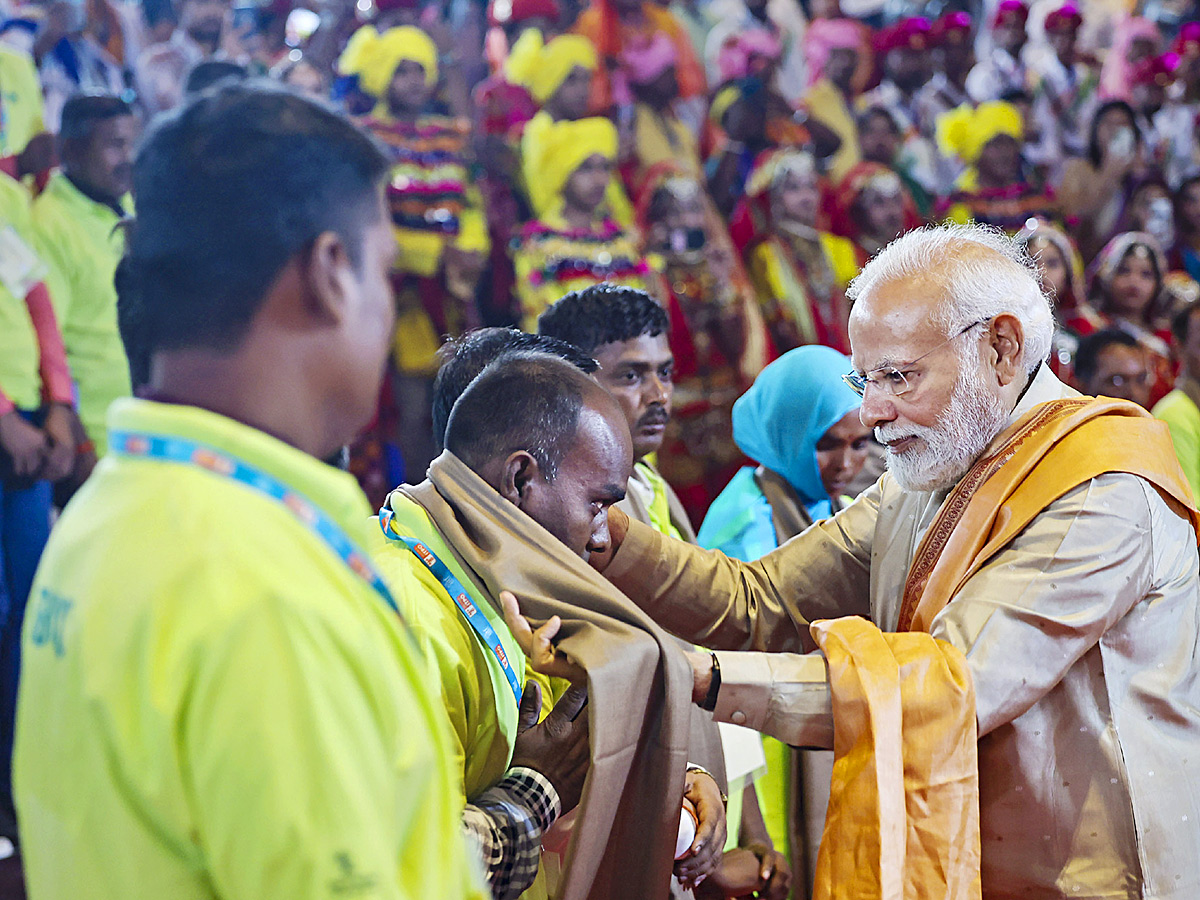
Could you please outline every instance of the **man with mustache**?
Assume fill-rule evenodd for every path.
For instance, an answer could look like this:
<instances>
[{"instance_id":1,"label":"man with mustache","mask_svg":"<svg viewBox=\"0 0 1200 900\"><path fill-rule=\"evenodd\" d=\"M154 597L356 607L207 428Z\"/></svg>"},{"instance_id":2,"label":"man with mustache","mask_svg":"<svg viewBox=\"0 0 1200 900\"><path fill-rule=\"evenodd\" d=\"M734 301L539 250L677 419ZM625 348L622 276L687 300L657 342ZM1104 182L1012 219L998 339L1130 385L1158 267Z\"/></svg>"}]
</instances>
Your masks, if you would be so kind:
<instances>
[{"instance_id":1,"label":"man with mustache","mask_svg":"<svg viewBox=\"0 0 1200 900\"><path fill-rule=\"evenodd\" d=\"M118 225L132 210L126 206L132 181L132 163L138 123L132 107L123 99L109 95L80 95L64 105L58 145L62 171L54 175L34 203L32 214L41 256L50 268L46 277L79 394L79 413L87 439L80 435L76 482L87 475L106 448L105 412L112 401L131 394L129 364L117 327L117 296L113 277L124 246L123 235Z\"/></svg>"},{"instance_id":2,"label":"man with mustache","mask_svg":"<svg viewBox=\"0 0 1200 900\"><path fill-rule=\"evenodd\" d=\"M863 395L862 419L887 447L889 472L848 507L752 564L674 541L617 513L610 515L611 558L592 563L667 629L711 647L759 652L694 656L695 698L722 720L750 726L796 745L835 747L834 796L817 874L818 884L850 897L860 879L896 877L934 893L998 897L1189 898L1200 892L1200 661L1194 651L1200 607L1195 509L1165 431L1126 401L1082 397L1057 380L1045 364L1055 323L1030 259L1000 232L976 226L950 226L909 232L874 257L851 287L852 386ZM812 653L809 623L825 654Z\"/></svg>"},{"instance_id":3,"label":"man with mustache","mask_svg":"<svg viewBox=\"0 0 1200 900\"><path fill-rule=\"evenodd\" d=\"M621 505L632 517L674 537L693 542L696 536L680 501L648 458L660 448L671 413L675 361L668 342L669 323L665 310L644 292L604 282L595 286L567 294L538 318L538 334L566 341L596 359L600 367L595 377L616 400L624 415L633 439L635 465L626 500Z\"/></svg>"},{"instance_id":4,"label":"man with mustache","mask_svg":"<svg viewBox=\"0 0 1200 900\"><path fill-rule=\"evenodd\" d=\"M606 282L567 294L538 318L539 335L568 342L596 360L601 368L593 375L612 396L623 412L633 440L635 462L625 498L616 507L662 534L695 544L695 531L679 498L648 458L660 448L671 411L675 360L668 342L669 320L666 311L643 291ZM738 836L737 846L726 853L708 890L723 889L731 896L758 891L763 897L786 897L792 874L786 856L776 851L767 832L752 781L741 788L741 819L735 815L730 830ZM693 758L707 767L724 769L720 736L711 720L693 724L694 739ZM708 745L706 754L699 745Z\"/></svg>"}]
</instances>

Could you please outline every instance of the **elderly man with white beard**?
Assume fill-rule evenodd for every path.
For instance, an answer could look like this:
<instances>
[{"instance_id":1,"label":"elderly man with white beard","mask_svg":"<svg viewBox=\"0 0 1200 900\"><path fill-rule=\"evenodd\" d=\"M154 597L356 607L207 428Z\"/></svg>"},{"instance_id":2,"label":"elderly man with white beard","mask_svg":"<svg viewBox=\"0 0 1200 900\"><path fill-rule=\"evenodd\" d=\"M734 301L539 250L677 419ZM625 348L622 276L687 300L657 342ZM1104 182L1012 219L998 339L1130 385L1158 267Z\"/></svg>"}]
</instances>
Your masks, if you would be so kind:
<instances>
[{"instance_id":1,"label":"elderly man with white beard","mask_svg":"<svg viewBox=\"0 0 1200 900\"><path fill-rule=\"evenodd\" d=\"M1003 234L977 226L946 226L907 233L874 257L851 287L852 386L863 395L861 418L887 447L888 471L853 503L756 562L744 563L670 539L610 511L611 552L592 563L666 628L717 653L694 656L695 700L722 720L746 725L795 745L835 749L834 797L818 864L818 897L881 897L1056 897L1193 900L1200 895L1200 596L1195 509L1165 431L1126 401L1080 397L1045 366L1053 329L1052 313L1029 258ZM965 717L959 740L931 724L942 715Z\"/></svg>"}]
</instances>

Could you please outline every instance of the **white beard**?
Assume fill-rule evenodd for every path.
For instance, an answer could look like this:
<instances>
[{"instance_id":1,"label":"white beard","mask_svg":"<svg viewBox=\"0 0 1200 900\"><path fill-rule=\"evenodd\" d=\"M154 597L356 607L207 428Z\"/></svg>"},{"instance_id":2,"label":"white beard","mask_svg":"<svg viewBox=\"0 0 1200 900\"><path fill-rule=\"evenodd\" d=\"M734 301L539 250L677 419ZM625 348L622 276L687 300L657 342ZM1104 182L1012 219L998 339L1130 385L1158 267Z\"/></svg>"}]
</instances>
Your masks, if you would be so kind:
<instances>
[{"instance_id":1,"label":"white beard","mask_svg":"<svg viewBox=\"0 0 1200 900\"><path fill-rule=\"evenodd\" d=\"M886 457L887 469L905 491L936 491L949 488L962 478L1005 424L1009 414L999 398L977 379L973 366L964 365L946 410L933 426L891 423L877 427L874 433L881 444L907 437L918 437L924 445L895 454L888 446Z\"/></svg>"}]
</instances>

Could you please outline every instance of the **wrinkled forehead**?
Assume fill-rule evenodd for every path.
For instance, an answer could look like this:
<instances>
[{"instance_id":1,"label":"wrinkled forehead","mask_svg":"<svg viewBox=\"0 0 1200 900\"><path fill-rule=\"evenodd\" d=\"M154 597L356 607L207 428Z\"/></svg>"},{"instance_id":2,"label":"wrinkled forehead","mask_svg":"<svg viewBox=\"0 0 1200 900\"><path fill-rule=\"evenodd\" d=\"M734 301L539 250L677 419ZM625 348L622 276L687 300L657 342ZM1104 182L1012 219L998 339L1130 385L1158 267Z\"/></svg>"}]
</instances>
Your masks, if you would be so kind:
<instances>
[{"instance_id":1,"label":"wrinkled forehead","mask_svg":"<svg viewBox=\"0 0 1200 900\"><path fill-rule=\"evenodd\" d=\"M873 284L855 302L848 322L852 350L851 357L855 371L868 372L886 366L908 362L925 353L945 337L934 318L946 292L943 280L934 273L920 273Z\"/></svg>"}]
</instances>

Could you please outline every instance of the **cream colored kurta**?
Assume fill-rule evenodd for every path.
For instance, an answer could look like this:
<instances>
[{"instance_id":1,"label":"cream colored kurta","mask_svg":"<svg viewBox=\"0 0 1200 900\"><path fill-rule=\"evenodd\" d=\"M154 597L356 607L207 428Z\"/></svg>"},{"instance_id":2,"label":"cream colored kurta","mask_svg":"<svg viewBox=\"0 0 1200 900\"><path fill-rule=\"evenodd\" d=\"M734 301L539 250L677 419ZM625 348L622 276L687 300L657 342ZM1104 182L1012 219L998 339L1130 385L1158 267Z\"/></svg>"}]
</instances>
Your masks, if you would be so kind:
<instances>
[{"instance_id":1,"label":"cream colored kurta","mask_svg":"<svg viewBox=\"0 0 1200 900\"><path fill-rule=\"evenodd\" d=\"M1135 476L1109 473L1065 494L971 579L934 621L932 634L960 648L968 658L977 694L984 894L985 898L1144 898L1190 900L1200 895L1200 584L1195 534L1150 485ZM887 474L838 515L814 526L756 563L741 563L664 538L631 522L629 534L605 574L668 628L705 646L775 652L723 653L717 719L746 725L797 745L832 748L833 731L825 663L820 654L794 655L812 648L807 621L850 614L866 615L886 630L895 628L910 560L948 492L908 493ZM1041 402L1075 395L1043 366L1012 419Z\"/></svg>"}]
</instances>

